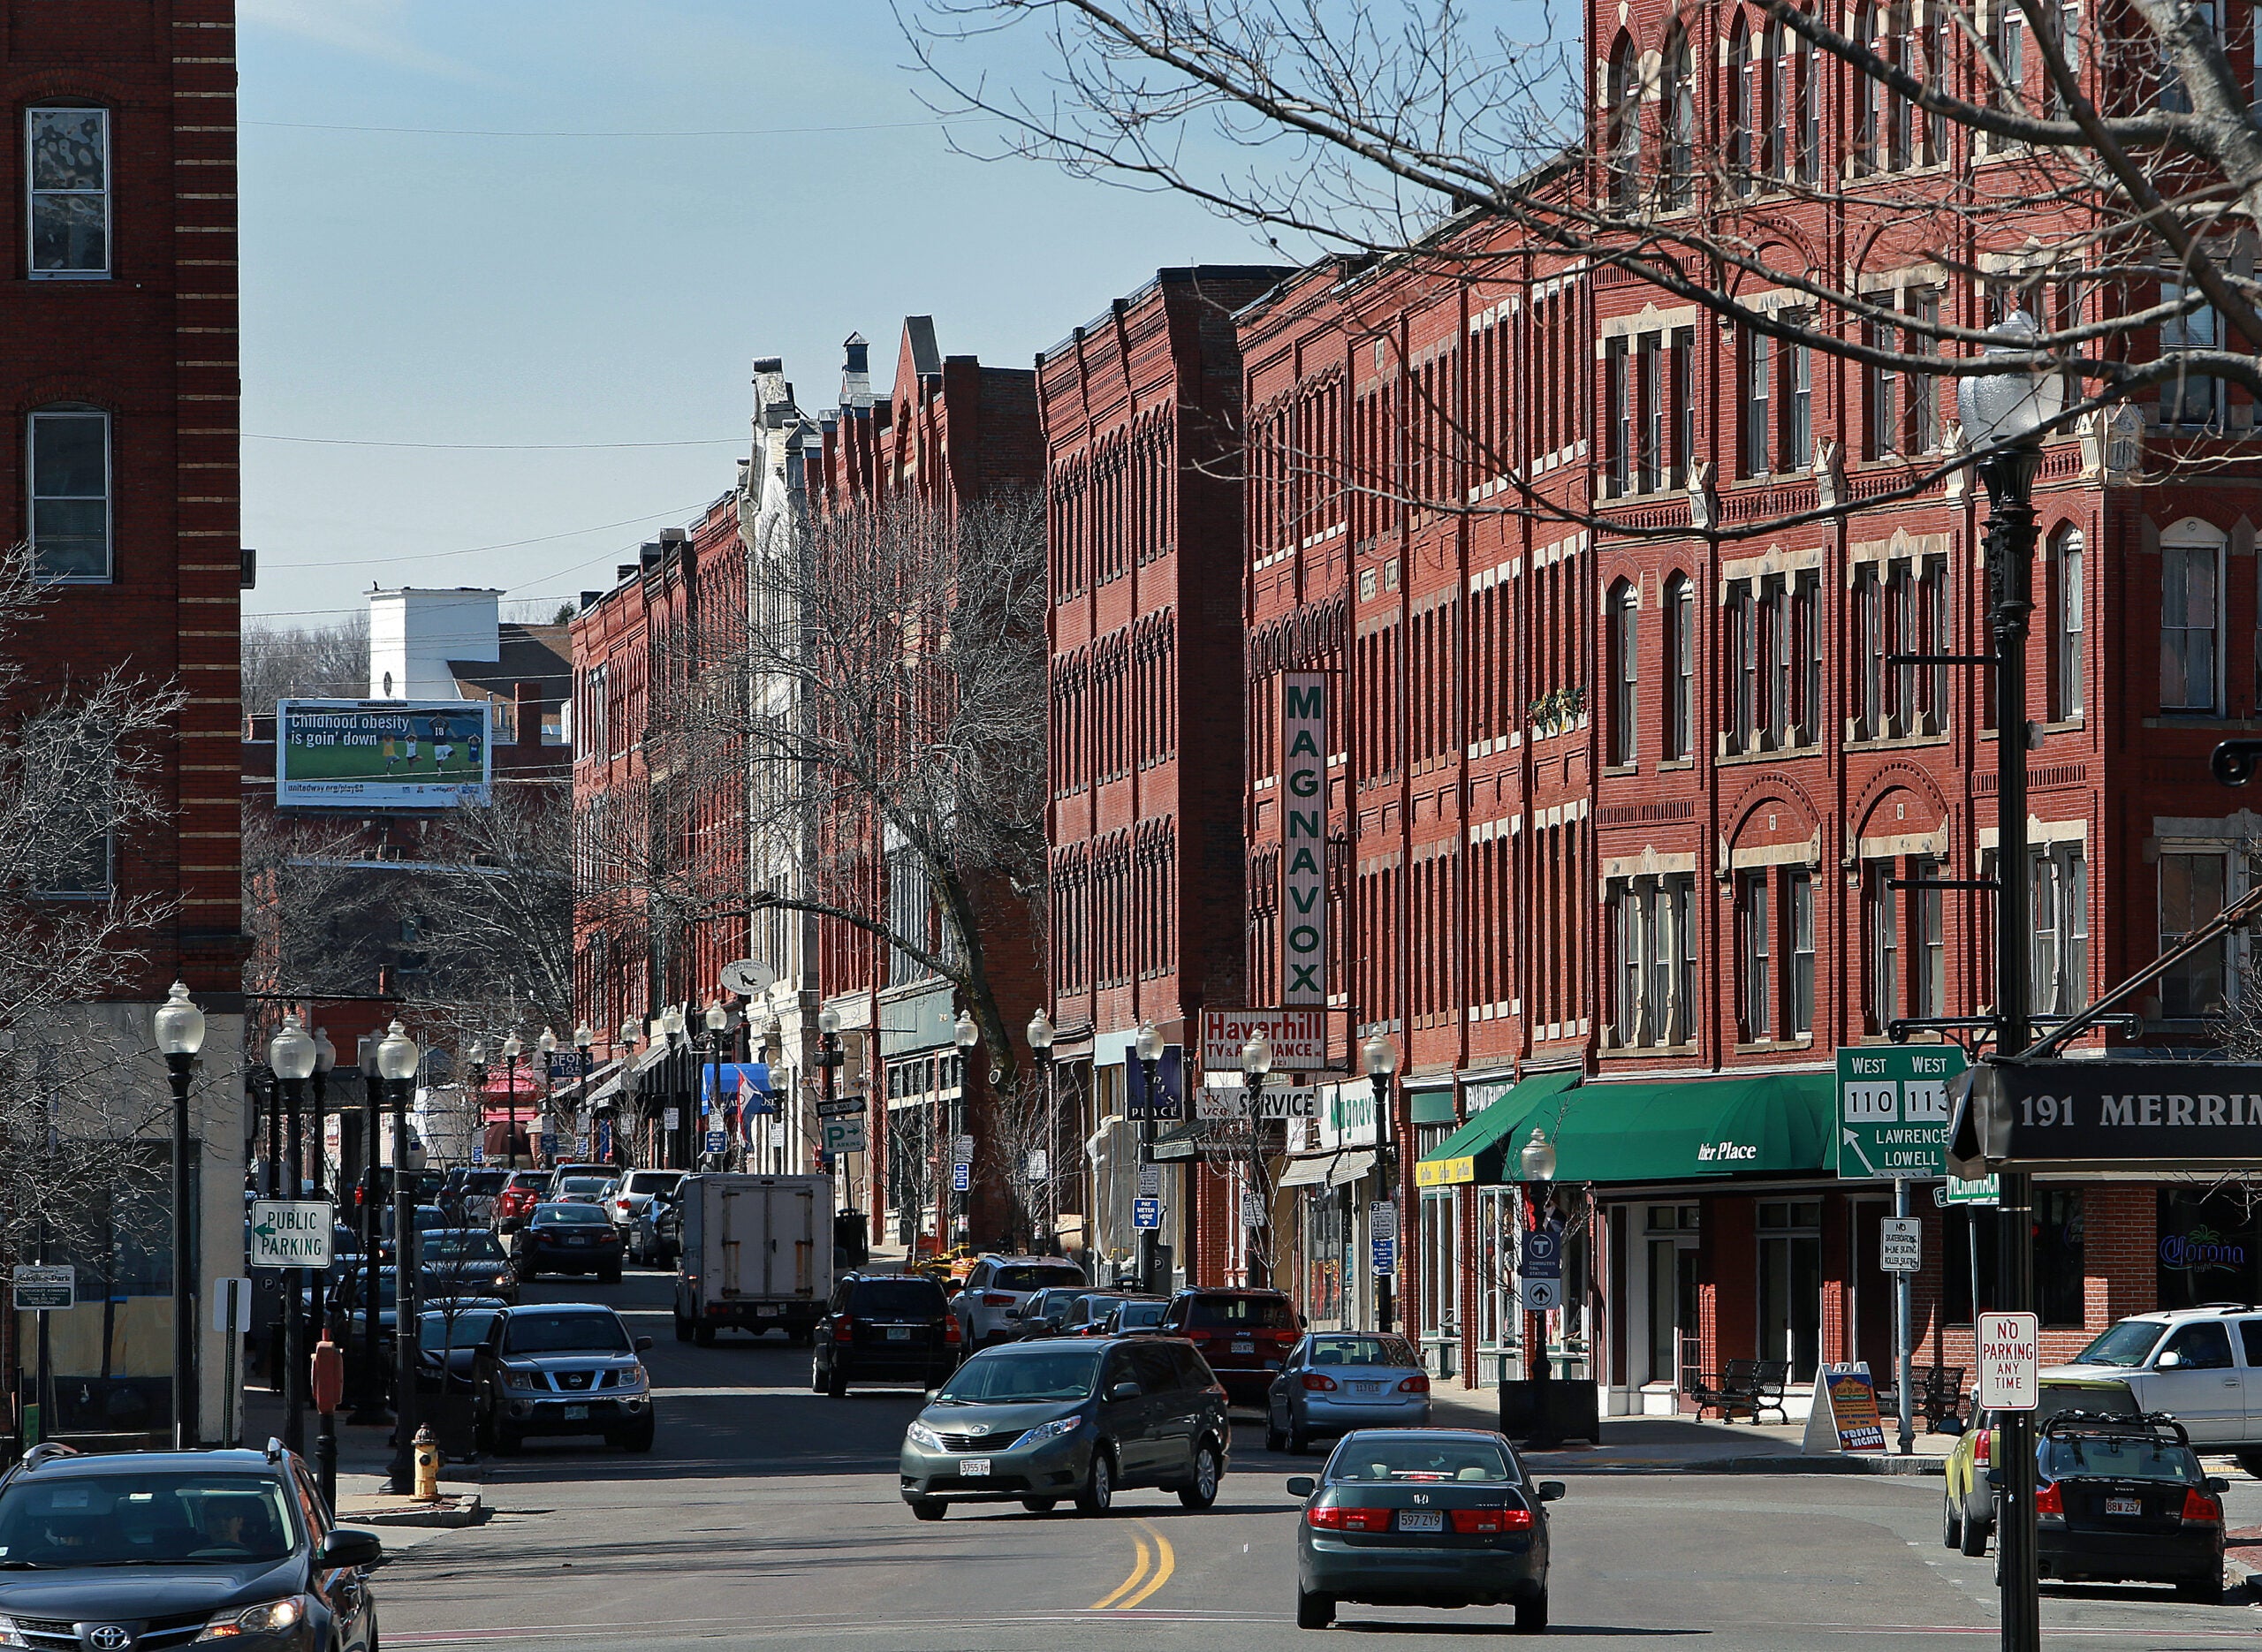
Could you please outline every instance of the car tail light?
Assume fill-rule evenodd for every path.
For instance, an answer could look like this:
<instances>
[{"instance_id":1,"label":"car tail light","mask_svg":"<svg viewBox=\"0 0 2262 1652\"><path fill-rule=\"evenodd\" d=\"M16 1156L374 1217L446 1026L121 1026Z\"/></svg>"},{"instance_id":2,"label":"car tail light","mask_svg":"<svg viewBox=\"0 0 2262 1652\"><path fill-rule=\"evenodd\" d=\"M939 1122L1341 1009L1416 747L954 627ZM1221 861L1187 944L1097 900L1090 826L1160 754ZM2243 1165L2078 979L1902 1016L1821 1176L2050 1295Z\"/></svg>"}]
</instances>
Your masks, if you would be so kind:
<instances>
[{"instance_id":1,"label":"car tail light","mask_svg":"<svg viewBox=\"0 0 2262 1652\"><path fill-rule=\"evenodd\" d=\"M1449 1511L1452 1528L1456 1534L1476 1535L1494 1535L1510 1531L1530 1530L1535 1522L1530 1510L1523 1508L1485 1507Z\"/></svg>"},{"instance_id":2,"label":"car tail light","mask_svg":"<svg viewBox=\"0 0 2262 1652\"><path fill-rule=\"evenodd\" d=\"M844 1344L852 1342L854 1338L854 1324L850 1320L844 1318L836 1322L834 1336L835 1342Z\"/></svg>"},{"instance_id":3,"label":"car tail light","mask_svg":"<svg viewBox=\"0 0 2262 1652\"><path fill-rule=\"evenodd\" d=\"M1316 1372L1306 1372L1302 1378L1302 1386L1309 1391L1336 1391L1340 1386L1334 1379L1324 1374Z\"/></svg>"},{"instance_id":4,"label":"car tail light","mask_svg":"<svg viewBox=\"0 0 2262 1652\"><path fill-rule=\"evenodd\" d=\"M1991 1461L1991 1429L1979 1429L1975 1436L1973 1459L1976 1466L1986 1466Z\"/></svg>"},{"instance_id":5,"label":"car tail light","mask_svg":"<svg viewBox=\"0 0 2262 1652\"><path fill-rule=\"evenodd\" d=\"M960 1343L962 1339L960 1329L954 1316L948 1316L943 1321L944 1331L944 1340L946 1345L953 1345Z\"/></svg>"},{"instance_id":6,"label":"car tail light","mask_svg":"<svg viewBox=\"0 0 2262 1652\"><path fill-rule=\"evenodd\" d=\"M2220 1503L2197 1488L2190 1488L2187 1489L2180 1517L2185 1524L2220 1525L2223 1516Z\"/></svg>"},{"instance_id":7,"label":"car tail light","mask_svg":"<svg viewBox=\"0 0 2262 1652\"><path fill-rule=\"evenodd\" d=\"M1402 1380L1398 1385L1398 1391L1404 1393L1425 1393L1430 1391L1431 1383L1426 1375L1417 1374Z\"/></svg>"},{"instance_id":8,"label":"car tail light","mask_svg":"<svg viewBox=\"0 0 2262 1652\"><path fill-rule=\"evenodd\" d=\"M995 1307L1013 1306L1017 1299L1011 1294L991 1292L983 1295L983 1301L985 1306Z\"/></svg>"},{"instance_id":9,"label":"car tail light","mask_svg":"<svg viewBox=\"0 0 2262 1652\"><path fill-rule=\"evenodd\" d=\"M2035 1501L2035 1511L2038 1516L2064 1516L2063 1498L2060 1489L2054 1482L2038 1489Z\"/></svg>"},{"instance_id":10,"label":"car tail light","mask_svg":"<svg viewBox=\"0 0 2262 1652\"><path fill-rule=\"evenodd\" d=\"M1313 1528L1379 1533L1388 1530L1391 1512L1384 1509L1320 1505L1307 1510L1307 1521Z\"/></svg>"}]
</instances>

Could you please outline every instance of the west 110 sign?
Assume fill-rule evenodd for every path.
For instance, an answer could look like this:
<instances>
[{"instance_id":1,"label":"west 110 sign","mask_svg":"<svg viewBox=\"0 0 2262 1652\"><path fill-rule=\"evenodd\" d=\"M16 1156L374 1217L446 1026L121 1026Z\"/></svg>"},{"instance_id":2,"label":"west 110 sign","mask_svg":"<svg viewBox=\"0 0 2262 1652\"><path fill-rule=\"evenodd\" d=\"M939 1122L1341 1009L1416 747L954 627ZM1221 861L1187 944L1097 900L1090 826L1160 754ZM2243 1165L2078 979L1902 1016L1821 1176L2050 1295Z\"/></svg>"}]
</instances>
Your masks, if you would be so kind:
<instances>
[{"instance_id":1,"label":"west 110 sign","mask_svg":"<svg viewBox=\"0 0 2262 1652\"><path fill-rule=\"evenodd\" d=\"M1945 1176L1953 1083L1967 1066L1962 1051L1953 1045L1845 1047L1837 1052L1839 1115L1831 1131L1841 1178L1934 1180Z\"/></svg>"}]
</instances>

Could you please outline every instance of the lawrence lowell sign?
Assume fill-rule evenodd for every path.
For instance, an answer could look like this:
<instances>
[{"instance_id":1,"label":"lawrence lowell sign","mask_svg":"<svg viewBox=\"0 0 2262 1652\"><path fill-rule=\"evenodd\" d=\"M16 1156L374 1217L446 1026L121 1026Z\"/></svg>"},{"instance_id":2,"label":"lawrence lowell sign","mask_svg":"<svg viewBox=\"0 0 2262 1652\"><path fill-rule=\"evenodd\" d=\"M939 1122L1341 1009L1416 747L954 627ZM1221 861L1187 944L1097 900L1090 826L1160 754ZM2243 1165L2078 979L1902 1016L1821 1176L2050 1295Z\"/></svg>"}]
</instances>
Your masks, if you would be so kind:
<instances>
[{"instance_id":1,"label":"lawrence lowell sign","mask_svg":"<svg viewBox=\"0 0 2262 1652\"><path fill-rule=\"evenodd\" d=\"M1959 1084L1947 1163L1958 1174L1972 1179L2004 1168L2018 1171L2118 1167L2204 1170L2249 1167L2262 1158L2262 1065L2227 1063L2084 1061L1984 1063Z\"/></svg>"}]
</instances>

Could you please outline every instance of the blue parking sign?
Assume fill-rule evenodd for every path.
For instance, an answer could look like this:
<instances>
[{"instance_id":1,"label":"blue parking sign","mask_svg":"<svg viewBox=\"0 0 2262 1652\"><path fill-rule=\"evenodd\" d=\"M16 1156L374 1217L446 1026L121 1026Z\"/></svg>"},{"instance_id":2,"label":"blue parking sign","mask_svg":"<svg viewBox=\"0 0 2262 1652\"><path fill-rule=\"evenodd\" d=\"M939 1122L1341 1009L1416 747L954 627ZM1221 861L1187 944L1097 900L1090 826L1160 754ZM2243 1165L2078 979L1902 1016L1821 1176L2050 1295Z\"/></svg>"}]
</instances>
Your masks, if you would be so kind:
<instances>
[{"instance_id":1,"label":"blue parking sign","mask_svg":"<svg viewBox=\"0 0 2262 1652\"><path fill-rule=\"evenodd\" d=\"M1371 1271L1378 1275L1394 1272L1396 1243L1395 1239L1378 1239L1371 1240Z\"/></svg>"},{"instance_id":2,"label":"blue parking sign","mask_svg":"<svg viewBox=\"0 0 2262 1652\"><path fill-rule=\"evenodd\" d=\"M1133 1202L1133 1224L1135 1230L1158 1230L1161 1225L1161 1201L1158 1198L1135 1198Z\"/></svg>"},{"instance_id":3,"label":"blue parking sign","mask_svg":"<svg viewBox=\"0 0 2262 1652\"><path fill-rule=\"evenodd\" d=\"M952 1188L957 1192L966 1192L970 1190L970 1165L964 1163L953 1163L952 1174Z\"/></svg>"},{"instance_id":4,"label":"blue parking sign","mask_svg":"<svg viewBox=\"0 0 2262 1652\"><path fill-rule=\"evenodd\" d=\"M726 1150L728 1143L727 1133L722 1130L709 1130L705 1137L705 1151L711 1155L719 1155Z\"/></svg>"}]
</instances>

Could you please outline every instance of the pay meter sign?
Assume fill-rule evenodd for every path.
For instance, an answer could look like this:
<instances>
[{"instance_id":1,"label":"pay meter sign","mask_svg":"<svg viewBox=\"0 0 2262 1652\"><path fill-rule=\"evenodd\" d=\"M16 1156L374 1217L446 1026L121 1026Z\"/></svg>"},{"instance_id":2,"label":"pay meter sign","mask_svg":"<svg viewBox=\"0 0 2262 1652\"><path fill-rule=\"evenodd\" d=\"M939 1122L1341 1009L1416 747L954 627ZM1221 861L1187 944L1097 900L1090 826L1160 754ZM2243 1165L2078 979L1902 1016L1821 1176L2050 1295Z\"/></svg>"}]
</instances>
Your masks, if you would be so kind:
<instances>
[{"instance_id":1,"label":"pay meter sign","mask_svg":"<svg viewBox=\"0 0 2262 1652\"><path fill-rule=\"evenodd\" d=\"M1866 1047L1838 1050L1838 1120L1832 1130L1839 1177L1860 1179L1938 1179L1945 1176L1947 1140L1952 1118L1951 1085L1967 1066L1962 1052L1953 1046L1929 1045L1911 1047Z\"/></svg>"}]
</instances>

